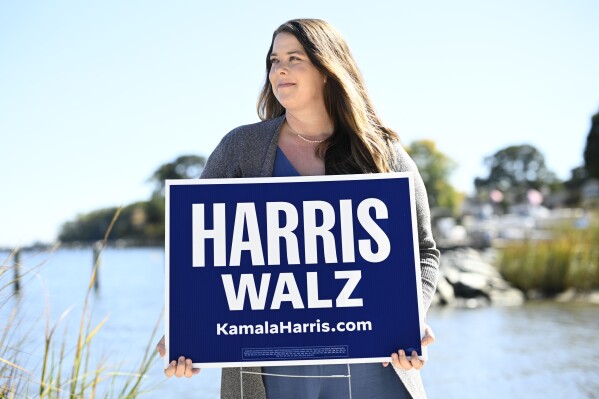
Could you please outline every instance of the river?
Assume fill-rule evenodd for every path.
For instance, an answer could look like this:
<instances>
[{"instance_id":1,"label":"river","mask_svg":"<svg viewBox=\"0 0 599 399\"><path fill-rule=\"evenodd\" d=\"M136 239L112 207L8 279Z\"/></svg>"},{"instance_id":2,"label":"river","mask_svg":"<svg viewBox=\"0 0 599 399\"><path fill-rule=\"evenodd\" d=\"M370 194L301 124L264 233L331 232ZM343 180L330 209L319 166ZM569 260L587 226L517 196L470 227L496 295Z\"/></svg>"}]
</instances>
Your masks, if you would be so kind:
<instances>
[{"instance_id":1,"label":"river","mask_svg":"<svg viewBox=\"0 0 599 399\"><path fill-rule=\"evenodd\" d=\"M517 307L490 307L474 309L432 308L428 315L428 322L433 328L438 341L429 348L429 361L422 372L429 398L599 398L599 306L537 302ZM106 249L102 255L98 292L92 295L92 327L108 315L108 320L92 341L92 361L101 361L112 369L118 365L121 372L134 372L141 359L153 328L159 319L164 302L164 254L161 248L143 249ZM92 250L61 249L54 252L25 252L22 256L23 272L22 291L18 297L7 297L11 289L0 290L0 325L7 324L9 311L18 306L18 321L11 324L15 335L27 338L21 348L4 349L4 355L36 374L43 355L42 344L48 315L52 326L65 310L72 307L55 336L55 341L59 344L66 340L66 360L71 360L92 263ZM217 398L219 393L220 369L205 369L193 379L167 380L162 373L162 361L156 360L144 381L144 387L150 389L142 398L184 397ZM0 253L0 264L11 264L6 253ZM0 287L7 283L8 272L0 280ZM116 386L127 377L116 377Z\"/></svg>"}]
</instances>

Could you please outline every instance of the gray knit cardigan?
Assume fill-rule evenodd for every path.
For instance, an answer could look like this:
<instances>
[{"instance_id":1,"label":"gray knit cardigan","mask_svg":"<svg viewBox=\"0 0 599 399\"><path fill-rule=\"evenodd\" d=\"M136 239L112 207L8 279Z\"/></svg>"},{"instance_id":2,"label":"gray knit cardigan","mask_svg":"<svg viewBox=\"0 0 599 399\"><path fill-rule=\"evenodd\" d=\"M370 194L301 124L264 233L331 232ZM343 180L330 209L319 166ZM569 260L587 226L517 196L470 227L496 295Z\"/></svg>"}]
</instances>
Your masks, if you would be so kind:
<instances>
[{"instance_id":1,"label":"gray knit cardigan","mask_svg":"<svg viewBox=\"0 0 599 399\"><path fill-rule=\"evenodd\" d=\"M277 118L236 128L225 136L210 156L200 178L271 177L273 172L279 132L286 117L282 116ZM433 239L430 226L430 215L426 190L414 162L398 143L396 147L396 157L391 164L396 172L414 172L415 196L418 230L424 311L428 310L436 287L439 261L439 252ZM250 399L265 398L265 390L259 367L246 367L242 368L226 368L222 369L221 399L249 398ZM426 398L419 372L415 370L410 371L394 369L414 399Z\"/></svg>"}]
</instances>

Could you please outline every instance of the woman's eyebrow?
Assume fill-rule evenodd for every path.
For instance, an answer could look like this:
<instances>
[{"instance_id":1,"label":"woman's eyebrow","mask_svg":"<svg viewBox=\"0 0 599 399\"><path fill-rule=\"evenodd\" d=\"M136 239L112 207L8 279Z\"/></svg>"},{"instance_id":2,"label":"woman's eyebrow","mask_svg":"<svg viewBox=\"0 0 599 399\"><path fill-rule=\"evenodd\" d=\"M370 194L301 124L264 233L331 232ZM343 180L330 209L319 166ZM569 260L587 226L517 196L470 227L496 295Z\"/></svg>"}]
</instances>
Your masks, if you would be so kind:
<instances>
[{"instance_id":1,"label":"woman's eyebrow","mask_svg":"<svg viewBox=\"0 0 599 399\"><path fill-rule=\"evenodd\" d=\"M292 50L286 53L288 55L292 54L296 54L305 55L305 52L300 50ZM270 55L270 57L277 56L277 53L273 52Z\"/></svg>"}]
</instances>

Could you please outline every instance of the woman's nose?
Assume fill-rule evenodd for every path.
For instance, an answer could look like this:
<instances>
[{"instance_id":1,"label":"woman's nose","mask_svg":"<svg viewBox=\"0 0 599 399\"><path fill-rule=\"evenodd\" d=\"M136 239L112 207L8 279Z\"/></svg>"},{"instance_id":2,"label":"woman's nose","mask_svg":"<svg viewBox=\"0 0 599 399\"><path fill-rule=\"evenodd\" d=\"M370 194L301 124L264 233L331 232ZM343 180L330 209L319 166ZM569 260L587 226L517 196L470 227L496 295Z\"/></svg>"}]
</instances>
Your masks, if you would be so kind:
<instances>
[{"instance_id":1,"label":"woman's nose","mask_svg":"<svg viewBox=\"0 0 599 399\"><path fill-rule=\"evenodd\" d=\"M286 74L288 71L287 65L281 62L276 63L278 64L273 65L274 70L275 70L274 72L278 74Z\"/></svg>"}]
</instances>

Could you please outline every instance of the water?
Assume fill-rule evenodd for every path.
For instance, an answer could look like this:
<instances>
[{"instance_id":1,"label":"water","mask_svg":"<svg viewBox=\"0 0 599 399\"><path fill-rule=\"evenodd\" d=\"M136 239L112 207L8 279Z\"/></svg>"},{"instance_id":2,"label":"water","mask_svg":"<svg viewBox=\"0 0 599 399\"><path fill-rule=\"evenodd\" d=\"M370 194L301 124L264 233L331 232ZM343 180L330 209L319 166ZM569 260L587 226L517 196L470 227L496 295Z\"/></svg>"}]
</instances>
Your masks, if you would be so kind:
<instances>
[{"instance_id":1,"label":"water","mask_svg":"<svg viewBox=\"0 0 599 399\"><path fill-rule=\"evenodd\" d=\"M536 303L513 308L449 309L436 308L429 311L428 320L438 339L429 349L429 361L422 372L429 398L599 398L599 306ZM93 310L92 327L108 315L109 319L92 342L94 358L112 366L119 365L122 372L134 372L141 359L153 328L159 319L164 302L164 257L162 249L109 249L103 252L99 294L92 296ZM24 278L20 300L9 299L0 311L0 325L5 325L10 307L19 306L19 321L17 333L28 338L20 353L14 352L12 359L36 372L34 365L41 362L47 302L52 325L67 308L73 308L60 326L69 326L65 339L60 328L56 336L58 343L66 339L68 349L74 346L92 263L92 250L64 250L53 253L24 253L21 260L24 265L35 270ZM143 398L182 397L219 398L220 369L206 369L191 379L166 379L162 372L162 361L156 360L143 385L152 388ZM7 255L0 254L0 265ZM65 357L72 360L72 349Z\"/></svg>"},{"instance_id":2,"label":"water","mask_svg":"<svg viewBox=\"0 0 599 399\"><path fill-rule=\"evenodd\" d=\"M102 254L99 274L100 288L98 293L91 296L93 308L92 328L108 316L108 320L92 341L93 353L97 361L103 359L105 364L124 372L136 372L155 326L159 322L164 303L164 255L162 249L107 249ZM27 336L26 344L19 354L19 364L28 369L41 362L43 355L42 347L46 320L46 303L50 304L51 327L65 310L73 307L61 325L69 328L65 339L59 328L56 338L59 343L66 339L67 349L75 347L80 318L92 268L92 249L70 250L65 249L52 253L22 253L21 261L31 272L23 277L21 298L17 301L11 299L0 311L0 326L4 325L11 305L19 306L18 332ZM197 376L189 380L165 379L162 369L162 361L157 359L144 381L144 387L152 387L151 391L142 397L155 399L173 396L179 394L188 397L190 392L194 392L194 397L218 398L220 390L220 369L205 369ZM165 329L161 321L158 337L152 340L152 349ZM74 354L72 349L66 356L71 362ZM1 265L8 254L0 254ZM124 381L125 377L121 377L117 381ZM0 280L0 287L6 283Z\"/></svg>"},{"instance_id":3,"label":"water","mask_svg":"<svg viewBox=\"0 0 599 399\"><path fill-rule=\"evenodd\" d=\"M485 308L469 310L434 309L429 312L428 320L435 331L437 342L429 348L429 362L422 371L429 398L599 398L599 306L546 303L533 303L521 307L499 308Z\"/></svg>"}]
</instances>

